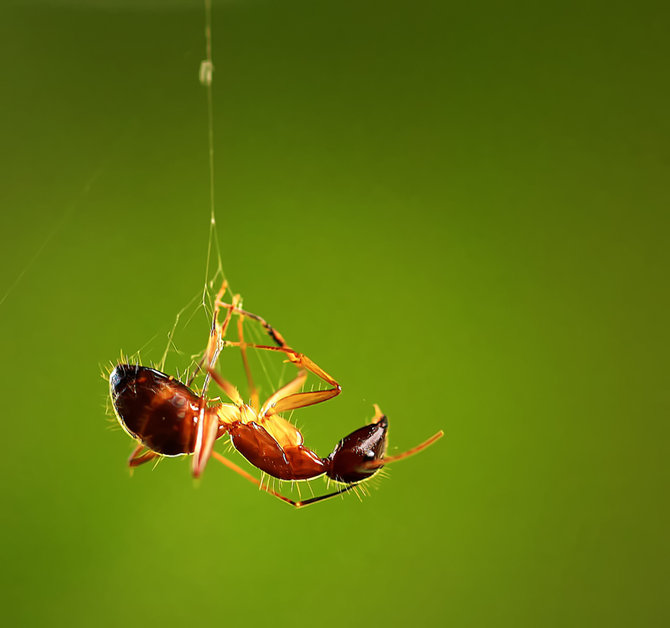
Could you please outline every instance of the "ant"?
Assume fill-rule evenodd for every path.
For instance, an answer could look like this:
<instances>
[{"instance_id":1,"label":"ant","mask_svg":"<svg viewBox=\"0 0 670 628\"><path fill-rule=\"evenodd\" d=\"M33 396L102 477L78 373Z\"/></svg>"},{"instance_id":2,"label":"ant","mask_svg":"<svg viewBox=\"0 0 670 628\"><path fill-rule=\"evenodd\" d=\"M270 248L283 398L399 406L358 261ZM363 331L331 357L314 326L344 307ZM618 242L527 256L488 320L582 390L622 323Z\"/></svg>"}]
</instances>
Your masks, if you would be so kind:
<instances>
[{"instance_id":1,"label":"ant","mask_svg":"<svg viewBox=\"0 0 670 628\"><path fill-rule=\"evenodd\" d=\"M402 459L419 452L443 436L442 430L414 448L393 457L386 457L388 421L377 405L371 422L341 439L328 457L322 458L303 445L303 436L297 428L282 417L283 413L327 401L340 393L341 385L309 358L288 346L281 334L259 316L239 308L241 295L234 295L231 304L222 302L229 285L224 280L215 300L209 341L203 356L187 384L155 369L139 365L119 364L112 370L109 379L111 399L118 421L127 433L139 443L127 462L133 468L162 456L169 457L192 454L192 473L196 478L201 475L209 459L213 457L272 495L297 508L318 502L352 490L360 482L374 475L386 464ZM213 449L214 441L229 434L232 445L255 467L275 478L294 481L307 480L324 475L344 486L337 491L300 501L294 501L270 488ZM297 376L275 392L261 405L248 362L247 348L283 353L298 369ZM221 350L227 346L239 347L249 387L250 405L244 402L237 389L214 369ZM244 341L243 323L247 317L260 323L275 345L250 344ZM211 377L232 403L220 402L210 405L206 394ZM320 378L330 387L324 390L301 392L309 371ZM199 395L190 388L196 373L202 370L206 373L203 388ZM237 315L238 341L224 340L233 315ZM224 320L219 322L220 310L227 311Z\"/></svg>"}]
</instances>

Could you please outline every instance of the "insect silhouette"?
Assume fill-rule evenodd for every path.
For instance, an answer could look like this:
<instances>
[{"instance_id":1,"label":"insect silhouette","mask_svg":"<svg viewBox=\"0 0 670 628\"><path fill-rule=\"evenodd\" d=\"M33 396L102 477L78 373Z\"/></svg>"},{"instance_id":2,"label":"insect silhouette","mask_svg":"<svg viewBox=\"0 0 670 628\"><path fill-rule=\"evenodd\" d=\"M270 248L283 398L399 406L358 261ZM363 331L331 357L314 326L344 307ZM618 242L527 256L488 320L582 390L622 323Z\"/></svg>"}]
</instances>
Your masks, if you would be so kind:
<instances>
[{"instance_id":1,"label":"insect silhouette","mask_svg":"<svg viewBox=\"0 0 670 628\"><path fill-rule=\"evenodd\" d=\"M196 371L187 384L155 369L134 364L117 364L109 376L110 394L117 419L126 432L138 442L128 461L131 469L161 456L192 455L192 474L199 478L211 456L272 495L295 507L303 507L345 493L375 474L385 465L415 454L429 446L443 435L442 430L417 446L398 455L386 456L388 420L377 405L371 422L342 438L328 457L322 458L303 444L303 437L299 430L281 415L287 412L327 401L340 393L341 387L336 380L305 355L288 346L282 335L259 316L240 308L240 295L234 295L230 304L222 302L228 288L225 280L216 296L209 341ZM259 470L281 480L302 481L324 475L341 486L336 491L301 501L295 501L262 484L259 480L213 449L215 441L227 434L234 448ZM252 376L247 353L248 349L282 353L297 369L296 377L271 395L262 405ZM248 383L250 403L245 403L236 387L214 370L221 350L227 346L239 347ZM243 325L245 318L259 322L275 344L263 345L244 342ZM301 390L310 371L328 385L326 389L306 392ZM207 395L210 378L218 385L231 402L210 402ZM200 369L206 374L200 395L190 388L193 378ZM237 316L238 341L232 341L225 338L233 316ZM226 316L219 320L222 310Z\"/></svg>"}]
</instances>

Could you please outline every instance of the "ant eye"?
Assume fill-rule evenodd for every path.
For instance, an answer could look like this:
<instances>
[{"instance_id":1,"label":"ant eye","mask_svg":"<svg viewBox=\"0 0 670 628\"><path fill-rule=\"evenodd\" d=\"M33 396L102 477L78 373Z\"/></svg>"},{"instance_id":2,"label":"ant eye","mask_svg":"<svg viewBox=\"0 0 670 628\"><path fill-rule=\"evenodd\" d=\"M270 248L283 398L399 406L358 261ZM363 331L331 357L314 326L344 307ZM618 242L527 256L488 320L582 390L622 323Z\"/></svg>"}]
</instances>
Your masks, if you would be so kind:
<instances>
[{"instance_id":1,"label":"ant eye","mask_svg":"<svg viewBox=\"0 0 670 628\"><path fill-rule=\"evenodd\" d=\"M365 454L365 458L369 459L367 460L372 460L376 458L376 455L374 451L372 450L368 450Z\"/></svg>"}]
</instances>

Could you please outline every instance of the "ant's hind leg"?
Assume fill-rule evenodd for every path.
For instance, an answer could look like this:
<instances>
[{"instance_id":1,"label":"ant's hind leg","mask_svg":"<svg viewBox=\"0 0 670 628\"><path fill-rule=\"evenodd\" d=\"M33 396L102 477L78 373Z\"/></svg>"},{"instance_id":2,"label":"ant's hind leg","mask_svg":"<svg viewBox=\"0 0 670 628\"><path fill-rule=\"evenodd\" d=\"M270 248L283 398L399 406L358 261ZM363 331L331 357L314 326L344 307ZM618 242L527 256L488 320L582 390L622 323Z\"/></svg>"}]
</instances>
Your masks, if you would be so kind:
<instances>
[{"instance_id":1,"label":"ant's hind leg","mask_svg":"<svg viewBox=\"0 0 670 628\"><path fill-rule=\"evenodd\" d=\"M220 462L266 492L296 508L301 508L336 496L352 490L355 486L354 484L349 485L338 491L325 495L315 497L305 500L295 501L271 489L267 486L263 486L260 481L226 458L214 450L211 455Z\"/></svg>"},{"instance_id":2,"label":"ant's hind leg","mask_svg":"<svg viewBox=\"0 0 670 628\"><path fill-rule=\"evenodd\" d=\"M295 366L300 369L305 369L313 373L331 386L328 390L305 393L299 393L285 396L270 413L279 413L323 402L339 394L341 388L338 382L309 358L289 347L282 335L260 316L237 307L240 298L234 298L232 304L225 304L217 297L216 308L224 308L228 310L228 315L234 312L240 316L252 319L261 324L267 333L277 346L271 346L248 343L244 342L241 336L239 342L226 341L226 346L239 346L243 351L243 360L247 348L275 351L284 353ZM264 407L268 406L267 401Z\"/></svg>"},{"instance_id":3,"label":"ant's hind leg","mask_svg":"<svg viewBox=\"0 0 670 628\"><path fill-rule=\"evenodd\" d=\"M293 393L277 400L275 407L269 407L267 401L264 405L270 415L312 405L326 401L338 395L341 391L341 386L332 376L327 373L308 357L290 348L245 343L246 348L251 348L284 353L297 368L310 371L331 386L331 388L318 391ZM227 342L227 346L241 346L241 342Z\"/></svg>"},{"instance_id":4,"label":"ant's hind leg","mask_svg":"<svg viewBox=\"0 0 670 628\"><path fill-rule=\"evenodd\" d=\"M274 408L279 401L296 393L301 390L307 378L307 370L300 370L295 378L274 392L264 403L259 412L259 416L262 417L270 416L273 412L269 412L269 408Z\"/></svg>"}]
</instances>

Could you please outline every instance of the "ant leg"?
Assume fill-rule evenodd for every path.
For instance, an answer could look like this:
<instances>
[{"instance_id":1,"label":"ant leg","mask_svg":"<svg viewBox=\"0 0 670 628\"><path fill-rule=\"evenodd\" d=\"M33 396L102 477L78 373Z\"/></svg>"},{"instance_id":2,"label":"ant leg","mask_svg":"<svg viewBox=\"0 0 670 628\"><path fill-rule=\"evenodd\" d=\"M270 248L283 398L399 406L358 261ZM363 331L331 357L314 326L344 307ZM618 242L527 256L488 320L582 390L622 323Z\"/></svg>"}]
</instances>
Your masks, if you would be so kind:
<instances>
[{"instance_id":1,"label":"ant leg","mask_svg":"<svg viewBox=\"0 0 670 628\"><path fill-rule=\"evenodd\" d=\"M133 451L130 456L128 460L128 465L131 469L141 465L154 459L160 456L159 454L149 450L141 454L146 448L143 444L139 444Z\"/></svg>"},{"instance_id":2,"label":"ant leg","mask_svg":"<svg viewBox=\"0 0 670 628\"><path fill-rule=\"evenodd\" d=\"M265 416L269 416L324 402L336 396L340 393L341 389L338 384L339 387L320 391L296 393L283 398L278 401L275 406L271 406L265 411Z\"/></svg>"},{"instance_id":3,"label":"ant leg","mask_svg":"<svg viewBox=\"0 0 670 628\"><path fill-rule=\"evenodd\" d=\"M305 355L298 352L288 347L279 347L247 343L245 347L278 352L286 354L289 360L299 368L308 370L330 385L329 389L318 391L294 393L277 400L275 406L269 406L267 401L264 405L267 414L270 415L324 402L338 395L341 391L341 386L336 380ZM227 346L240 346L240 342L227 342Z\"/></svg>"},{"instance_id":4,"label":"ant leg","mask_svg":"<svg viewBox=\"0 0 670 628\"><path fill-rule=\"evenodd\" d=\"M244 340L243 331L243 326L244 318L240 316L237 321L238 335L240 345L241 355L245 371L248 384L248 390L251 401L251 405L254 411L257 412L260 406L258 390L254 382L249 363L247 353L247 345Z\"/></svg>"},{"instance_id":5,"label":"ant leg","mask_svg":"<svg viewBox=\"0 0 670 628\"><path fill-rule=\"evenodd\" d=\"M281 500L297 508L304 507L347 492L356 486L353 484L349 485L338 491L333 493L299 501L295 501L271 489L267 486L263 486L260 481L214 450L211 455L226 466L268 493Z\"/></svg>"},{"instance_id":6,"label":"ant leg","mask_svg":"<svg viewBox=\"0 0 670 628\"><path fill-rule=\"evenodd\" d=\"M282 335L276 330L264 319L260 316L237 307L237 303L229 304L223 303L217 294L216 304L218 308L222 307L228 309L229 311L234 310L238 315L246 317L256 321L262 325L266 332L279 347L289 348ZM220 296L224 296L222 292Z\"/></svg>"},{"instance_id":7,"label":"ant leg","mask_svg":"<svg viewBox=\"0 0 670 628\"><path fill-rule=\"evenodd\" d=\"M216 413L210 411L206 406L206 395L211 375L223 345L223 338L232 315L227 315L226 319L221 327L217 328L216 323L217 311L215 310L213 323L214 329L203 358L207 363L207 368L201 392L199 418L196 435L196 440L192 460L192 473L195 478L199 477L204 469L212 453L214 443L217 437L218 429L218 419ZM225 281L221 290L225 289ZM234 302L239 297L235 296Z\"/></svg>"},{"instance_id":8,"label":"ant leg","mask_svg":"<svg viewBox=\"0 0 670 628\"><path fill-rule=\"evenodd\" d=\"M196 435L196 441L192 461L192 473L195 478L199 477L204 469L212 453L214 442L216 441L218 432L218 418L217 414L206 407L204 401L201 401L201 406Z\"/></svg>"},{"instance_id":9,"label":"ant leg","mask_svg":"<svg viewBox=\"0 0 670 628\"><path fill-rule=\"evenodd\" d=\"M213 369L220 353L224 345L224 338L229 324L232 317L232 311L228 313L222 325L217 329L216 323L219 309L215 309L213 324L214 328L211 333L209 342L204 356L207 360L208 373L206 373L201 392L201 396L204 398L208 388L210 375L209 370ZM236 305L239 301L241 295L234 295L232 303ZM220 292L226 288L227 284L224 282Z\"/></svg>"},{"instance_id":10,"label":"ant leg","mask_svg":"<svg viewBox=\"0 0 670 628\"><path fill-rule=\"evenodd\" d=\"M236 406L243 406L243 400L238 391L237 388L212 369L208 369L209 375L213 378L216 383L233 402Z\"/></svg>"},{"instance_id":11,"label":"ant leg","mask_svg":"<svg viewBox=\"0 0 670 628\"><path fill-rule=\"evenodd\" d=\"M223 340L232 316L232 310L228 312L224 321L221 325L217 326L220 299L228 288L227 281L224 279L215 299L215 304L209 342L198 368L206 361L207 367L201 393L200 410L196 436L196 440L192 460L192 474L196 479L200 476L212 454L214 443L217 439L219 419L216 413L207 408L205 398L211 375L223 345ZM232 303L236 306L239 301L239 295L235 295ZM233 388L238 398L240 394Z\"/></svg>"},{"instance_id":12,"label":"ant leg","mask_svg":"<svg viewBox=\"0 0 670 628\"><path fill-rule=\"evenodd\" d=\"M222 342L225 336L232 317L233 310L232 309L227 312L226 317L221 325L217 325L220 308L221 299L228 288L227 281L224 279L221 287L215 298L215 303L210 332L210 337L207 346L203 355L197 364L192 375L187 382L187 386L191 387L192 383L206 361L210 367L214 365L220 351ZM235 308L240 299L239 295L234 295L233 300L233 308ZM202 395L207 390L208 379L206 375L206 380L203 386Z\"/></svg>"},{"instance_id":13,"label":"ant leg","mask_svg":"<svg viewBox=\"0 0 670 628\"><path fill-rule=\"evenodd\" d=\"M293 391L299 391L303 386L307 376L307 371L303 369L296 378L272 394L264 403L259 413L259 417L264 418L268 418L276 414L323 402L339 394L339 388L335 388L322 391L315 391L299 393Z\"/></svg>"},{"instance_id":14,"label":"ant leg","mask_svg":"<svg viewBox=\"0 0 670 628\"><path fill-rule=\"evenodd\" d=\"M268 409L276 405L279 400L289 396L300 390L304 384L307 378L307 370L300 370L297 377L273 393L264 403L259 413L260 417L266 416Z\"/></svg>"},{"instance_id":15,"label":"ant leg","mask_svg":"<svg viewBox=\"0 0 670 628\"><path fill-rule=\"evenodd\" d=\"M336 396L342 391L338 382L309 358L288 346L282 335L260 316L237 307L235 298L232 304L225 304L217 297L216 306L227 309L229 313L234 312L241 317L249 318L260 323L277 346L270 346L246 343L240 338L240 342L227 342L227 346L238 346L245 349L251 348L282 352L286 354L289 360L299 368L308 370L329 384L332 388L322 391L299 393L285 396L281 401L277 400L277 405L272 408L267 401L264 405L270 415L312 405L326 401Z\"/></svg>"}]
</instances>

